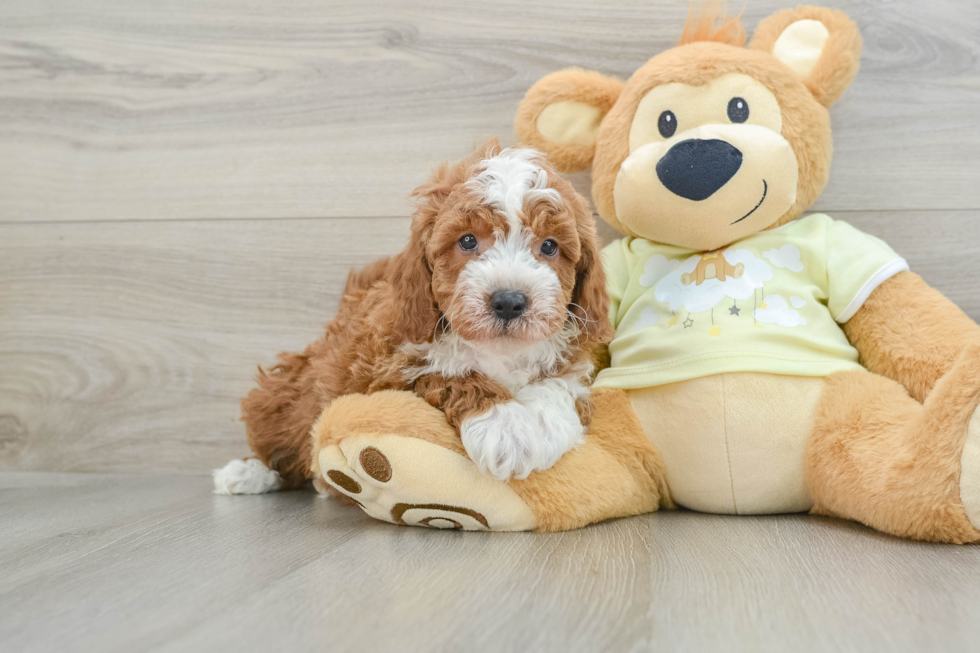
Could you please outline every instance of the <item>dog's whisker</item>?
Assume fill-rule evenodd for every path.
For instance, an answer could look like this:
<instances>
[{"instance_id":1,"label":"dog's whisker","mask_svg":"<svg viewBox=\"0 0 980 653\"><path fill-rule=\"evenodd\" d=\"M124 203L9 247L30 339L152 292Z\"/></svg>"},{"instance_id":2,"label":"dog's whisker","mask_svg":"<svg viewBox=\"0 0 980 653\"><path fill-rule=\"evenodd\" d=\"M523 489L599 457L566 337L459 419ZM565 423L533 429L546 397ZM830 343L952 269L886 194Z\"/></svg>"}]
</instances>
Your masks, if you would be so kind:
<instances>
[{"instance_id":1,"label":"dog's whisker","mask_svg":"<svg viewBox=\"0 0 980 653\"><path fill-rule=\"evenodd\" d=\"M586 309L579 305L575 303L569 303L569 305L577 308L581 310L584 316L575 316L583 320L583 323L592 322L597 321L589 318Z\"/></svg>"},{"instance_id":2,"label":"dog's whisker","mask_svg":"<svg viewBox=\"0 0 980 653\"><path fill-rule=\"evenodd\" d=\"M446 318L445 314L441 314L435 325L433 332L433 338L435 338L440 328L440 324L442 326L442 330L440 335L447 335L450 325Z\"/></svg>"},{"instance_id":3,"label":"dog's whisker","mask_svg":"<svg viewBox=\"0 0 980 653\"><path fill-rule=\"evenodd\" d=\"M588 320L577 314L568 308L566 308L566 313L576 324L580 324L583 328L586 324Z\"/></svg>"}]
</instances>

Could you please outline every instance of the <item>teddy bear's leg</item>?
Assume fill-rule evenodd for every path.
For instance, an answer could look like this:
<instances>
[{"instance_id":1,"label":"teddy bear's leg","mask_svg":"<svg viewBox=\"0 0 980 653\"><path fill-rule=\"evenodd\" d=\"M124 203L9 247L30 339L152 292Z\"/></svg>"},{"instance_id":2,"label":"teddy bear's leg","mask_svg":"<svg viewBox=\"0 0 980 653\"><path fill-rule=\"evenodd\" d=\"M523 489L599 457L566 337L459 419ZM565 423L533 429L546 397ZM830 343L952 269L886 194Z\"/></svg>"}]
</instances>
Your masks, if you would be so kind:
<instances>
[{"instance_id":1,"label":"teddy bear's leg","mask_svg":"<svg viewBox=\"0 0 980 653\"><path fill-rule=\"evenodd\" d=\"M980 346L969 346L921 404L898 382L865 371L843 372L828 377L807 451L807 484L814 501L813 512L853 519L890 534L924 540L960 543L980 541L980 397Z\"/></svg>"},{"instance_id":2,"label":"teddy bear's leg","mask_svg":"<svg viewBox=\"0 0 980 653\"><path fill-rule=\"evenodd\" d=\"M566 455L551 469L533 474L524 480L504 483L480 472L466 455L459 438L442 413L411 393L390 391L366 395L350 395L334 401L313 428L313 473L332 488L359 505L365 512L378 519L398 524L470 530L530 530L553 531L579 527L595 521L655 510L661 502L668 503L661 461L641 432L624 393L597 393L593 426L586 443Z\"/></svg>"}]
</instances>

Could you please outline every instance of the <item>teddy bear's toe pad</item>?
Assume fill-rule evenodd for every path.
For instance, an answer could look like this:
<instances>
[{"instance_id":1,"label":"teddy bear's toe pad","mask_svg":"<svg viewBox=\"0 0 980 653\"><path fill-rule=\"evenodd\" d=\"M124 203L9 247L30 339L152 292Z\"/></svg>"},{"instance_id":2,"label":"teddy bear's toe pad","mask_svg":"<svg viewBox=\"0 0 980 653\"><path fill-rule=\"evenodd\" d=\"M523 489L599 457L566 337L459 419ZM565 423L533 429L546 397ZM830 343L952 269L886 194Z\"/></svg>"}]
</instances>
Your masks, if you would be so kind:
<instances>
[{"instance_id":1,"label":"teddy bear's toe pad","mask_svg":"<svg viewBox=\"0 0 980 653\"><path fill-rule=\"evenodd\" d=\"M532 529L535 521L531 510L508 485L481 473L469 459L438 445L419 439L389 434L355 434L319 451L319 463L325 482L354 501L368 514L377 519L403 525L415 525L442 529L511 531Z\"/></svg>"}]
</instances>

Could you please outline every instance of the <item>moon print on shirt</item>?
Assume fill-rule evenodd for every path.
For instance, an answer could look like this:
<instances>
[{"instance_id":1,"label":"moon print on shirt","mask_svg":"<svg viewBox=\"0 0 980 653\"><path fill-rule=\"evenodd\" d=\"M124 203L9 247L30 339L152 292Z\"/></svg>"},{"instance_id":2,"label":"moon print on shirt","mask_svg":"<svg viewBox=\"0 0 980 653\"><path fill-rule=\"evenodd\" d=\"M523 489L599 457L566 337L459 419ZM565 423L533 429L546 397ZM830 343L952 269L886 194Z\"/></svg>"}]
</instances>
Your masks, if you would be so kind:
<instances>
[{"instance_id":1,"label":"moon print on shirt","mask_svg":"<svg viewBox=\"0 0 980 653\"><path fill-rule=\"evenodd\" d=\"M655 297L660 302L667 303L673 312L682 307L692 314L710 310L727 297L733 300L743 300L752 297L759 288L772 279L772 270L768 264L744 249L733 250L729 249L722 252L691 256L658 282L655 289Z\"/></svg>"}]
</instances>

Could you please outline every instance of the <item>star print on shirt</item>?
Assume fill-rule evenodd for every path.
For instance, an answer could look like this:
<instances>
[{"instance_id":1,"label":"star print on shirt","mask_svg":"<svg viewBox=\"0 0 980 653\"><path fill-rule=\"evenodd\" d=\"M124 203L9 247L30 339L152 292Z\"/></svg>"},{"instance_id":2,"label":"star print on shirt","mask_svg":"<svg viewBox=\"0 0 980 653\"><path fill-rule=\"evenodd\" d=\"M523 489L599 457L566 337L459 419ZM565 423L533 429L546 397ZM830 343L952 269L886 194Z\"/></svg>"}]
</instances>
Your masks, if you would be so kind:
<instances>
[{"instance_id":1,"label":"star print on shirt","mask_svg":"<svg viewBox=\"0 0 980 653\"><path fill-rule=\"evenodd\" d=\"M689 317L683 322L684 328L689 328L693 326L694 322L692 318Z\"/></svg>"},{"instance_id":2,"label":"star print on shirt","mask_svg":"<svg viewBox=\"0 0 980 653\"><path fill-rule=\"evenodd\" d=\"M740 309L735 305L729 308L730 315L739 316L740 312Z\"/></svg>"}]
</instances>

